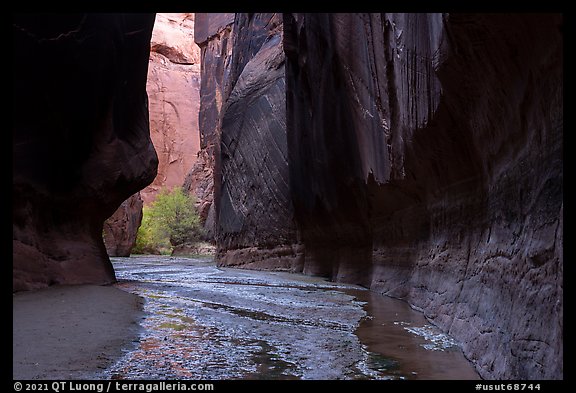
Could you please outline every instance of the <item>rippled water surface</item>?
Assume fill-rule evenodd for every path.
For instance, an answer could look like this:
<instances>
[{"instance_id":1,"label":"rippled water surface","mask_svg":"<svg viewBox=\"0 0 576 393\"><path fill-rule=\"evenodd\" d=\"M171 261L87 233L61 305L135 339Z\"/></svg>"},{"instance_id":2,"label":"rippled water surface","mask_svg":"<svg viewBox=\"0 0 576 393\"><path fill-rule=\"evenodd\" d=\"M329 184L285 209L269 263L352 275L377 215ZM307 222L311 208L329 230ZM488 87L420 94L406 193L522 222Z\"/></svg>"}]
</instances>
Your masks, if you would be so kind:
<instances>
[{"instance_id":1,"label":"rippled water surface","mask_svg":"<svg viewBox=\"0 0 576 393\"><path fill-rule=\"evenodd\" d=\"M477 374L453 341L426 322L422 315L400 301L380 296L358 286L328 282L320 278L280 272L263 272L216 267L211 258L193 258L150 256L112 258L119 282L118 287L141 296L145 299L141 336L134 349L126 353L107 373L112 379L478 379Z\"/></svg>"}]
</instances>

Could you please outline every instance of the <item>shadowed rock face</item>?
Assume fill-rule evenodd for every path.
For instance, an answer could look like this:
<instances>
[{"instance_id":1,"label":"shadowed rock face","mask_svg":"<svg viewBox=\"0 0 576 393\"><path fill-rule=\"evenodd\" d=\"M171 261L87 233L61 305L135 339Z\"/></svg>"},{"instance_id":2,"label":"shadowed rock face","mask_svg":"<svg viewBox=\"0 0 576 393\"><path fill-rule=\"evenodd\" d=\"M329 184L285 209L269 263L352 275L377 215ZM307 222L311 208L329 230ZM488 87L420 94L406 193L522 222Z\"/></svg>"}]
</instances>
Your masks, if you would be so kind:
<instances>
[{"instance_id":1,"label":"shadowed rock face","mask_svg":"<svg viewBox=\"0 0 576 393\"><path fill-rule=\"evenodd\" d=\"M280 14L196 14L195 39L202 51L202 77L200 114L199 118L202 150L198 160L186 179L185 188L195 192L201 201L200 215L205 218L207 230L215 232L219 251L218 264L257 268L271 268L289 270L301 270L301 248L297 246L288 175L285 100L284 56L282 44L282 18ZM214 204L209 198L213 188Z\"/></svg>"},{"instance_id":2,"label":"shadowed rock face","mask_svg":"<svg viewBox=\"0 0 576 393\"><path fill-rule=\"evenodd\" d=\"M290 193L286 131L284 54L282 43L282 14L237 14L234 22L233 39L233 48L221 117L221 152L216 157L220 174L215 178L219 191L216 195L216 232L220 264L229 265L240 264L251 267L258 267L264 260L267 265L273 262L275 268L294 269L299 260L296 248L291 246L297 242Z\"/></svg>"},{"instance_id":3,"label":"shadowed rock face","mask_svg":"<svg viewBox=\"0 0 576 393\"><path fill-rule=\"evenodd\" d=\"M296 220L305 248L304 271L365 285L382 293L406 299L463 344L463 350L484 378L555 379L563 377L562 352L562 261L563 172L562 167L562 18L557 15L315 14L284 16L284 44L286 55L288 154L291 193Z\"/></svg>"},{"instance_id":4,"label":"shadowed rock face","mask_svg":"<svg viewBox=\"0 0 576 393\"><path fill-rule=\"evenodd\" d=\"M16 14L13 19L13 98L13 290L33 289L53 284L108 283L116 280L102 241L102 224L124 200L150 183L156 175L157 157L149 137L146 82L151 33L154 21L154 14L120 15L78 14Z\"/></svg>"},{"instance_id":5,"label":"shadowed rock face","mask_svg":"<svg viewBox=\"0 0 576 393\"><path fill-rule=\"evenodd\" d=\"M115 256L126 257L130 256L131 251L135 244L138 230L140 226L143 216L143 201L139 192L130 197L122 203L112 216L107 219L104 223L103 230L103 237L106 250L109 256Z\"/></svg>"},{"instance_id":6,"label":"shadowed rock face","mask_svg":"<svg viewBox=\"0 0 576 393\"><path fill-rule=\"evenodd\" d=\"M215 216L214 198L215 188L214 180L216 167L216 157L220 151L220 138L221 114L225 85L228 77L232 47L231 33L235 14L195 13L194 40L201 50L201 73L200 102L198 118L200 145L201 149L194 164L187 173L183 186L184 190L196 196L198 211L207 233L210 238L214 238Z\"/></svg>"}]
</instances>

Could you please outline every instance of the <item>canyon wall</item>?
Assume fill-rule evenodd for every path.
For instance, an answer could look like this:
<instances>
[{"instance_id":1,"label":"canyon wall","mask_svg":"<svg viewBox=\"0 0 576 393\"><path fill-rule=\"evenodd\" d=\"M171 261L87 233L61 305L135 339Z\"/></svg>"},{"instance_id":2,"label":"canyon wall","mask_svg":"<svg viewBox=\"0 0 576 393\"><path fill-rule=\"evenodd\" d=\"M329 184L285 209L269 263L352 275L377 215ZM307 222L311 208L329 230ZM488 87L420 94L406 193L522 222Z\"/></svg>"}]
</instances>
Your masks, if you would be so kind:
<instances>
[{"instance_id":1,"label":"canyon wall","mask_svg":"<svg viewBox=\"0 0 576 393\"><path fill-rule=\"evenodd\" d=\"M562 379L562 314L563 310L562 247L562 21L559 15L324 14L285 14L282 21L273 14L237 14L232 30L233 48L224 56L203 57L224 83L208 90L212 97L211 122L217 142L215 146L215 215L219 265L292 270L363 285L378 292L406 300L461 343L463 350L484 378ZM220 43L215 32L204 34ZM285 57L277 50L283 46Z\"/></svg>"},{"instance_id":2,"label":"canyon wall","mask_svg":"<svg viewBox=\"0 0 576 393\"><path fill-rule=\"evenodd\" d=\"M149 136L146 82L151 34L154 22L154 14L121 15L117 14L13 14L13 291L28 290L55 284L111 283L116 279L102 240L103 223L124 200L150 183L156 175L157 157Z\"/></svg>"},{"instance_id":3,"label":"canyon wall","mask_svg":"<svg viewBox=\"0 0 576 393\"><path fill-rule=\"evenodd\" d=\"M151 203L161 188L181 187L188 173L195 163L200 149L198 115L200 103L200 50L194 41L194 13L158 13L152 35L147 84L150 118L150 135L159 158L158 174L153 183L140 192L145 204Z\"/></svg>"},{"instance_id":4,"label":"canyon wall","mask_svg":"<svg viewBox=\"0 0 576 393\"><path fill-rule=\"evenodd\" d=\"M198 127L200 151L185 180L185 189L201 196L201 213L216 235L219 265L300 271L358 284L407 301L460 342L464 352L485 379L558 379L563 377L563 142L563 23L561 15L362 14L197 14L194 29L202 60ZM13 291L32 289L54 284L109 283L116 279L102 240L103 222L129 197L153 182L159 162L149 136L146 84L154 15L44 14L14 14L13 19L14 76L13 83ZM159 38L152 57L159 81L191 60L178 46L171 49ZM173 117L169 86L156 90ZM160 154L167 174L181 157Z\"/></svg>"},{"instance_id":5,"label":"canyon wall","mask_svg":"<svg viewBox=\"0 0 576 393\"><path fill-rule=\"evenodd\" d=\"M129 257L132 249L136 242L137 233L143 217L143 201L139 192L130 197L121 204L111 217L104 222L103 231L103 238L107 253L110 256Z\"/></svg>"},{"instance_id":6,"label":"canyon wall","mask_svg":"<svg viewBox=\"0 0 576 393\"><path fill-rule=\"evenodd\" d=\"M226 61L227 77L224 86L222 106L220 116L220 152L216 156L217 167L215 202L216 237L218 246L218 262L222 265L233 266L237 264L252 268L271 268L287 270L301 270L301 253L298 247L289 183L285 101L285 59L282 43L282 14L236 14L233 27L232 53Z\"/></svg>"},{"instance_id":7,"label":"canyon wall","mask_svg":"<svg viewBox=\"0 0 576 393\"><path fill-rule=\"evenodd\" d=\"M286 53L287 116L288 154L291 193L298 230L305 246L304 271L364 285L379 292L406 300L463 344L463 350L484 378L557 379L563 376L562 352L563 338L562 218L563 202L562 138L563 126L562 17L555 15L334 14L284 15L284 45Z\"/></svg>"},{"instance_id":8,"label":"canyon wall","mask_svg":"<svg viewBox=\"0 0 576 393\"><path fill-rule=\"evenodd\" d=\"M232 48L231 32L234 21L234 13L196 13L195 21L194 41L200 49L201 65L201 78L199 111L198 116L200 147L197 159L186 175L183 185L185 191L196 196L198 211L208 237L214 239L215 219L214 192L214 174L216 166L216 157L219 153L221 113L225 85L228 77L229 64Z\"/></svg>"},{"instance_id":9,"label":"canyon wall","mask_svg":"<svg viewBox=\"0 0 576 393\"><path fill-rule=\"evenodd\" d=\"M150 123L150 135L159 160L157 176L150 185L121 205L115 213L104 223L104 240L109 256L129 256L135 240L142 217L142 201L147 204L152 202L161 188L187 187L184 183L191 168L198 167L197 161L204 162L204 153L199 158L200 146L198 116L200 101L200 49L194 42L194 13L158 13L156 17L152 34L147 83ZM190 191L196 196L199 210L205 209L206 201L212 201L212 188L206 190L199 187ZM201 173L212 179L212 171L208 173ZM207 219L205 213L201 219Z\"/></svg>"}]
</instances>

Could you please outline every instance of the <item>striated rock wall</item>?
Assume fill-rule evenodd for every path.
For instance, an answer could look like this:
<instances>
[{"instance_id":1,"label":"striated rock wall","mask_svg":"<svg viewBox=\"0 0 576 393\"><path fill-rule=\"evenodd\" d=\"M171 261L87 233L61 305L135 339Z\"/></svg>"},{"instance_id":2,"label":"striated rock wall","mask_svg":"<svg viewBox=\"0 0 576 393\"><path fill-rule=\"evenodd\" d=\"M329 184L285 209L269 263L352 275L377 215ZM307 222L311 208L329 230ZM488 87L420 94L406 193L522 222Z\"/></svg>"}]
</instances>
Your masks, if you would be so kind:
<instances>
[{"instance_id":1,"label":"striated rock wall","mask_svg":"<svg viewBox=\"0 0 576 393\"><path fill-rule=\"evenodd\" d=\"M214 197L214 155L214 145L210 148L206 148L199 151L196 161L186 176L182 187L190 194L195 195L198 214L207 231L207 235L213 239L214 215L213 203Z\"/></svg>"},{"instance_id":2,"label":"striated rock wall","mask_svg":"<svg viewBox=\"0 0 576 393\"><path fill-rule=\"evenodd\" d=\"M28 290L55 284L112 283L115 277L102 240L102 224L125 199L150 183L156 175L157 157L149 137L146 80L151 34L154 21L154 14L13 14L13 291Z\"/></svg>"},{"instance_id":3,"label":"striated rock wall","mask_svg":"<svg viewBox=\"0 0 576 393\"><path fill-rule=\"evenodd\" d=\"M233 46L221 115L220 154L216 156L216 164L220 171L215 180L218 185L216 195L216 235L218 247L218 262L222 265L241 265L254 268L268 266L273 260L276 268L295 270L301 261L297 240L290 194L286 129L284 53L282 43L282 14L236 14L233 31Z\"/></svg>"},{"instance_id":4,"label":"striated rock wall","mask_svg":"<svg viewBox=\"0 0 576 393\"><path fill-rule=\"evenodd\" d=\"M115 256L126 257L130 256L131 251L135 244L137 233L143 217L143 201L139 192L130 197L122 203L112 216L107 219L104 223L103 230L103 238L108 256Z\"/></svg>"},{"instance_id":5,"label":"striated rock wall","mask_svg":"<svg viewBox=\"0 0 576 393\"><path fill-rule=\"evenodd\" d=\"M220 116L223 103L224 90L228 79L232 47L232 32L235 15L230 13L215 14L211 13L197 13L196 18L195 33L194 38L201 51L201 89L200 94L201 98L199 118L201 149L217 148L220 140Z\"/></svg>"},{"instance_id":6,"label":"striated rock wall","mask_svg":"<svg viewBox=\"0 0 576 393\"><path fill-rule=\"evenodd\" d=\"M563 342L562 215L563 208L562 131L562 17L556 15L321 14L284 15L284 44L286 56L288 151L291 193L296 219L305 249L303 271L366 285L379 292L407 300L431 320L462 343L464 352L484 378L555 379L563 378L562 349Z\"/></svg>"},{"instance_id":7,"label":"striated rock wall","mask_svg":"<svg viewBox=\"0 0 576 393\"><path fill-rule=\"evenodd\" d=\"M201 149L194 164L189 170L183 184L183 189L196 196L198 210L208 236L214 239L215 219L215 209L214 205L216 158L220 151L220 138L221 114L225 86L228 79L232 47L232 41L231 37L234 20L234 14L216 13L196 13L195 18L195 26L194 39L201 51L201 73L200 102L198 118L200 143Z\"/></svg>"},{"instance_id":8,"label":"striated rock wall","mask_svg":"<svg viewBox=\"0 0 576 393\"><path fill-rule=\"evenodd\" d=\"M195 165L200 148L198 115L200 104L200 49L194 42L194 13L158 13L156 18L151 41L151 49L148 72L147 89L149 100L150 124L150 135L159 158L158 174L152 183L141 192L145 204L151 203L162 187L170 188L182 186L189 170Z\"/></svg>"}]
</instances>

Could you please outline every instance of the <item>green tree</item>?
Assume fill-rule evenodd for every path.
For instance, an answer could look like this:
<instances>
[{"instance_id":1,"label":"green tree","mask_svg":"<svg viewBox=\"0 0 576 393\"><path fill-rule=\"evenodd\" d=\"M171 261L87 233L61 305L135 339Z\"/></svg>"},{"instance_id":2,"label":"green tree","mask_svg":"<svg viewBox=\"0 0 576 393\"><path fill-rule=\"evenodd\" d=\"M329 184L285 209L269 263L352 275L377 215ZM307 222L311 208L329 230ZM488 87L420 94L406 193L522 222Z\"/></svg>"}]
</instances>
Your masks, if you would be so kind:
<instances>
[{"instance_id":1,"label":"green tree","mask_svg":"<svg viewBox=\"0 0 576 393\"><path fill-rule=\"evenodd\" d=\"M195 198L184 193L181 188L176 187L171 191L162 189L153 203L143 208L143 219L137 234L136 244L133 250L134 253L170 253L175 246L197 242L203 236L198 215L195 208Z\"/></svg>"}]
</instances>

